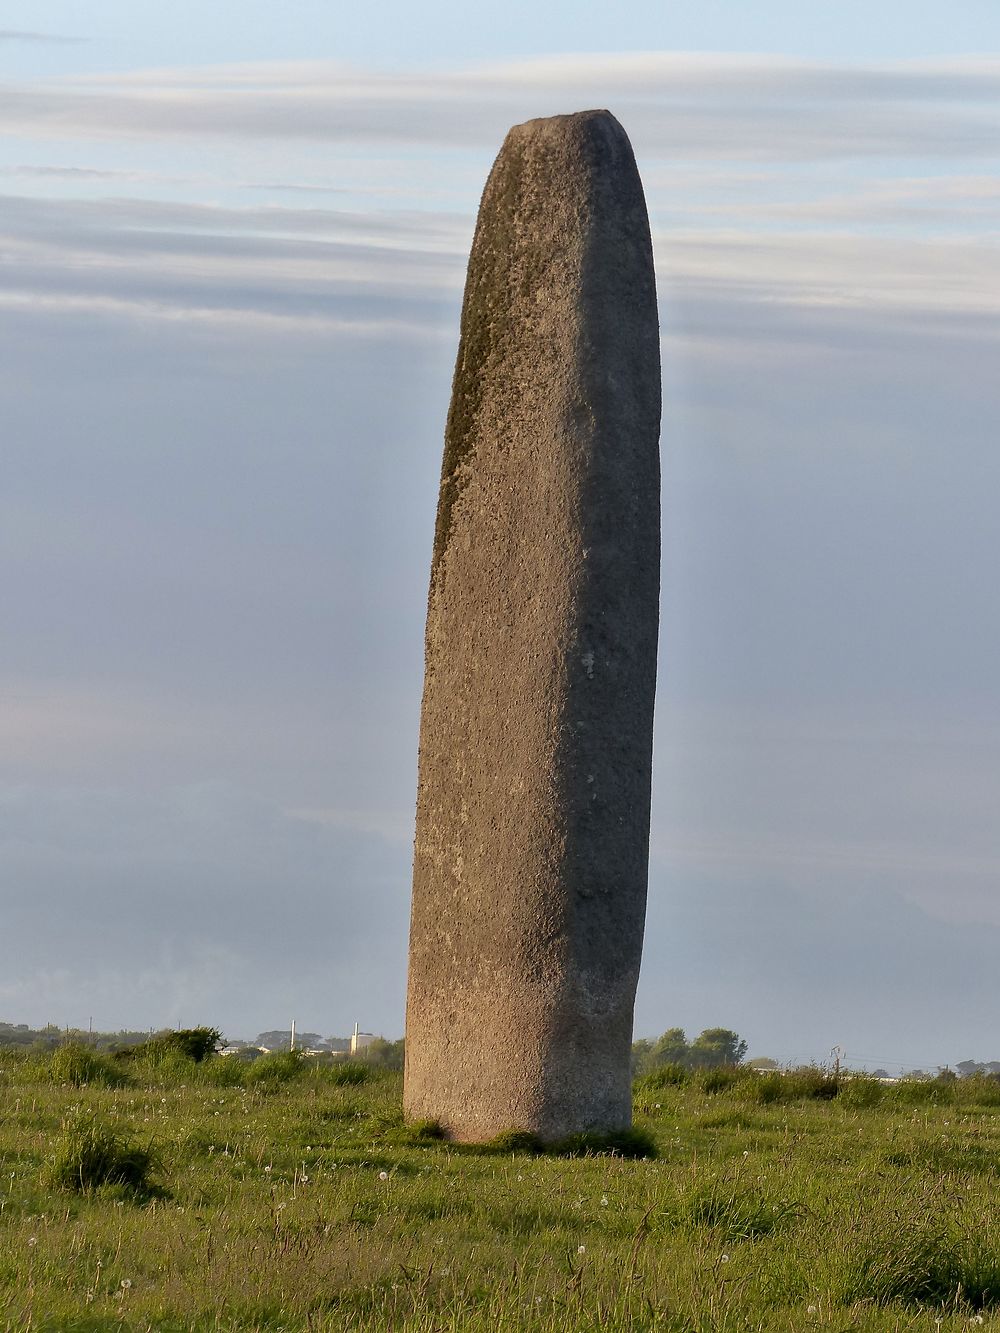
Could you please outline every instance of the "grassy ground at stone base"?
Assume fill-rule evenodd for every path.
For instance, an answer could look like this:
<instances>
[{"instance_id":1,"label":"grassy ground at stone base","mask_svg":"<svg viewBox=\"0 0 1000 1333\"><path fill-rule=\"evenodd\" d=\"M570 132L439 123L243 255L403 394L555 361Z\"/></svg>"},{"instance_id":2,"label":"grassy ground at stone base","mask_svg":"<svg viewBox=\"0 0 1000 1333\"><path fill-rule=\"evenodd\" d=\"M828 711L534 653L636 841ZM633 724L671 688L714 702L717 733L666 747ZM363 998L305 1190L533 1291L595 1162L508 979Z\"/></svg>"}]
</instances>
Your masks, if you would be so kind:
<instances>
[{"instance_id":1,"label":"grassy ground at stone base","mask_svg":"<svg viewBox=\"0 0 1000 1333\"><path fill-rule=\"evenodd\" d=\"M399 1074L375 1074L362 1083L334 1082L343 1072L273 1067L274 1078L219 1059L200 1064L178 1059L118 1071L110 1060L84 1070L88 1083L58 1081L79 1068L0 1052L0 1329L399 1330L403 1333L527 1330L919 1330L1000 1328L1000 1085L983 1080L884 1087L869 1079L841 1081L834 1094L818 1075L694 1079L637 1085L636 1122L657 1144L657 1160L469 1152L404 1127ZM96 1125L113 1149L136 1150L145 1185L66 1186L84 1159L73 1155Z\"/></svg>"}]
</instances>

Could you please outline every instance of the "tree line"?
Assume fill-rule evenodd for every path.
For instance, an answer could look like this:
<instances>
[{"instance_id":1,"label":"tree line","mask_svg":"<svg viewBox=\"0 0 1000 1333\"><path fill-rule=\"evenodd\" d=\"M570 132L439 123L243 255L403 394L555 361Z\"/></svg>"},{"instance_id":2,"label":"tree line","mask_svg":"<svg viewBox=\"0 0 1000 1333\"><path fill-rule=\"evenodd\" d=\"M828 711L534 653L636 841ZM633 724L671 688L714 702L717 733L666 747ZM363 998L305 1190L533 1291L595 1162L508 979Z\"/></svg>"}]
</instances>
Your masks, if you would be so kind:
<instances>
[{"instance_id":1,"label":"tree line","mask_svg":"<svg viewBox=\"0 0 1000 1333\"><path fill-rule=\"evenodd\" d=\"M747 1051L747 1042L734 1031L718 1027L704 1030L689 1042L682 1028L670 1028L656 1039L638 1039L632 1046L633 1071L638 1075L669 1064L688 1069L739 1065Z\"/></svg>"}]
</instances>

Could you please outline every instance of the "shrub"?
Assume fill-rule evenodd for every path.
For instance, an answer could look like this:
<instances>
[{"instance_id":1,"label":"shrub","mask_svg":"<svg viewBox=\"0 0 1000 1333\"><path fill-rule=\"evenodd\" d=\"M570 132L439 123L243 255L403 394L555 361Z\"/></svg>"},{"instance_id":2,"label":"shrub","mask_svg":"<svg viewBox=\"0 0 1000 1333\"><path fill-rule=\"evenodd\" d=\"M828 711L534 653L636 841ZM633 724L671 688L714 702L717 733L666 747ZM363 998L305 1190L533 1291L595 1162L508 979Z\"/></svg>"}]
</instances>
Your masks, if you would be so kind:
<instances>
[{"instance_id":1,"label":"shrub","mask_svg":"<svg viewBox=\"0 0 1000 1333\"><path fill-rule=\"evenodd\" d=\"M785 1084L785 1076L779 1072L767 1072L747 1081L742 1091L747 1100L764 1105L780 1102L787 1099L787 1090Z\"/></svg>"},{"instance_id":2,"label":"shrub","mask_svg":"<svg viewBox=\"0 0 1000 1333\"><path fill-rule=\"evenodd\" d=\"M154 1155L150 1149L142 1148L89 1113L78 1113L66 1123L45 1167L44 1176L47 1183L57 1188L83 1192L107 1185L121 1186L136 1194L151 1193L150 1173L154 1164Z\"/></svg>"},{"instance_id":3,"label":"shrub","mask_svg":"<svg viewBox=\"0 0 1000 1333\"><path fill-rule=\"evenodd\" d=\"M245 1079L247 1086L255 1086L274 1087L294 1080L302 1074L305 1064L305 1058L299 1051L273 1052L262 1057L246 1068Z\"/></svg>"},{"instance_id":4,"label":"shrub","mask_svg":"<svg viewBox=\"0 0 1000 1333\"><path fill-rule=\"evenodd\" d=\"M124 1063L142 1062L154 1064L159 1063L172 1056L178 1056L199 1063L215 1053L222 1039L219 1029L206 1027L162 1032L145 1042L123 1048L115 1052L115 1058Z\"/></svg>"},{"instance_id":5,"label":"shrub","mask_svg":"<svg viewBox=\"0 0 1000 1333\"><path fill-rule=\"evenodd\" d=\"M970 1077L961 1079L946 1091L956 1105L966 1105L995 1106L1000 1105L1000 1083L996 1074L978 1073Z\"/></svg>"},{"instance_id":6,"label":"shrub","mask_svg":"<svg viewBox=\"0 0 1000 1333\"><path fill-rule=\"evenodd\" d=\"M683 1086L689 1083L691 1077L688 1071L682 1066L678 1064L665 1064L654 1069L640 1077L636 1082L636 1091L642 1093L659 1091L668 1087Z\"/></svg>"},{"instance_id":7,"label":"shrub","mask_svg":"<svg viewBox=\"0 0 1000 1333\"><path fill-rule=\"evenodd\" d=\"M839 1100L850 1107L859 1108L867 1108L879 1105L883 1102L886 1090L877 1078L864 1075L853 1075L840 1081Z\"/></svg>"},{"instance_id":8,"label":"shrub","mask_svg":"<svg viewBox=\"0 0 1000 1333\"><path fill-rule=\"evenodd\" d=\"M71 1043L57 1048L47 1060L47 1073L52 1082L59 1084L68 1083L78 1087L90 1084L98 1086L113 1087L125 1086L133 1080L111 1060L82 1045Z\"/></svg>"},{"instance_id":9,"label":"shrub","mask_svg":"<svg viewBox=\"0 0 1000 1333\"><path fill-rule=\"evenodd\" d=\"M321 1068L320 1072L324 1081L336 1086L358 1086L371 1081L376 1076L374 1068L370 1065L352 1061L328 1065Z\"/></svg>"},{"instance_id":10,"label":"shrub","mask_svg":"<svg viewBox=\"0 0 1000 1333\"><path fill-rule=\"evenodd\" d=\"M783 1072L770 1072L740 1077L739 1095L746 1100L759 1104L783 1103L813 1099L820 1100L831 1100L841 1092L843 1084L838 1078L815 1066L806 1066Z\"/></svg>"},{"instance_id":11,"label":"shrub","mask_svg":"<svg viewBox=\"0 0 1000 1333\"><path fill-rule=\"evenodd\" d=\"M733 1067L719 1067L700 1072L697 1076L697 1083L701 1090L708 1094L715 1094L730 1090L745 1077Z\"/></svg>"},{"instance_id":12,"label":"shrub","mask_svg":"<svg viewBox=\"0 0 1000 1333\"><path fill-rule=\"evenodd\" d=\"M405 1039L400 1039L394 1042L387 1041L383 1038L375 1038L361 1051L361 1057L369 1064L382 1069L398 1071L403 1070L405 1055Z\"/></svg>"},{"instance_id":13,"label":"shrub","mask_svg":"<svg viewBox=\"0 0 1000 1333\"><path fill-rule=\"evenodd\" d=\"M241 1087L246 1085L251 1062L238 1056L227 1056L227 1057L203 1061L193 1073L196 1081L200 1084L218 1087Z\"/></svg>"}]
</instances>

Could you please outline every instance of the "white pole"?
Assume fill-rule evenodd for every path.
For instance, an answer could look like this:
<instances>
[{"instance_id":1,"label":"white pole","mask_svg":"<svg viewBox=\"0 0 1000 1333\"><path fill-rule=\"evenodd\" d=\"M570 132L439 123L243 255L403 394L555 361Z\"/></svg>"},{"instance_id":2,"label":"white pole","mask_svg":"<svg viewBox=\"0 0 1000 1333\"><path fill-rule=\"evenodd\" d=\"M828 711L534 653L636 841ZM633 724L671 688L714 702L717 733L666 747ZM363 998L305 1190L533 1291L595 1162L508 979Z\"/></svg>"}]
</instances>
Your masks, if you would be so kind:
<instances>
[{"instance_id":1,"label":"white pole","mask_svg":"<svg viewBox=\"0 0 1000 1333\"><path fill-rule=\"evenodd\" d=\"M293 1017L291 1022L290 1043L290 1050L295 1051L295 1021Z\"/></svg>"}]
</instances>

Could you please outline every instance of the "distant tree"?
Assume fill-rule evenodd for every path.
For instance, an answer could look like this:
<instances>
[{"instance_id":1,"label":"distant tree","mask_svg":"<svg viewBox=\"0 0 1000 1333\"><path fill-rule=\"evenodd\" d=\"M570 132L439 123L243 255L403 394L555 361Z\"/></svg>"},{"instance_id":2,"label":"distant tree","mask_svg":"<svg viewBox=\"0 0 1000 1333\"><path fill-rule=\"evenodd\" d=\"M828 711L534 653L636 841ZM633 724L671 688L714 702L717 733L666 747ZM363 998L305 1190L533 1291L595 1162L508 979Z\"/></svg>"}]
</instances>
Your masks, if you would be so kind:
<instances>
[{"instance_id":1,"label":"distant tree","mask_svg":"<svg viewBox=\"0 0 1000 1333\"><path fill-rule=\"evenodd\" d=\"M404 1039L392 1043L380 1037L371 1042L357 1054L368 1063L377 1067L396 1070L402 1070L404 1062Z\"/></svg>"},{"instance_id":2,"label":"distant tree","mask_svg":"<svg viewBox=\"0 0 1000 1333\"><path fill-rule=\"evenodd\" d=\"M647 1038L640 1038L633 1042L631 1050L631 1065L633 1077L646 1072L650 1066L653 1047L653 1042Z\"/></svg>"},{"instance_id":3,"label":"distant tree","mask_svg":"<svg viewBox=\"0 0 1000 1333\"><path fill-rule=\"evenodd\" d=\"M632 1052L633 1072L646 1073L658 1068L673 1065L683 1068L710 1067L738 1064L746 1054L747 1044L738 1034L728 1029L718 1028L704 1030L693 1042L688 1042L683 1029L677 1027L669 1029L653 1041L641 1039L633 1043ZM764 1068L778 1068L777 1062L761 1056L758 1066Z\"/></svg>"},{"instance_id":4,"label":"distant tree","mask_svg":"<svg viewBox=\"0 0 1000 1333\"><path fill-rule=\"evenodd\" d=\"M768 1057L751 1057L745 1062L749 1067L760 1070L776 1070L780 1068L778 1061Z\"/></svg>"},{"instance_id":5,"label":"distant tree","mask_svg":"<svg viewBox=\"0 0 1000 1333\"><path fill-rule=\"evenodd\" d=\"M738 1065L747 1052L747 1043L734 1031L722 1028L705 1029L690 1045L688 1052L688 1062L695 1067L717 1067L725 1065Z\"/></svg>"},{"instance_id":6,"label":"distant tree","mask_svg":"<svg viewBox=\"0 0 1000 1333\"><path fill-rule=\"evenodd\" d=\"M653 1043L649 1059L652 1067L672 1064L684 1065L688 1064L689 1046L684 1031L680 1028L671 1028L666 1031Z\"/></svg>"},{"instance_id":7,"label":"distant tree","mask_svg":"<svg viewBox=\"0 0 1000 1333\"><path fill-rule=\"evenodd\" d=\"M966 1078L984 1072L984 1066L976 1061L970 1059L957 1062L955 1068L959 1076Z\"/></svg>"},{"instance_id":8,"label":"distant tree","mask_svg":"<svg viewBox=\"0 0 1000 1333\"><path fill-rule=\"evenodd\" d=\"M265 1047L270 1051L287 1051L290 1047L290 1027L258 1033L255 1044L260 1047Z\"/></svg>"},{"instance_id":9,"label":"distant tree","mask_svg":"<svg viewBox=\"0 0 1000 1333\"><path fill-rule=\"evenodd\" d=\"M322 1044L324 1040L320 1033L308 1032L301 1032L297 1031L295 1035L295 1041L296 1047L303 1050L315 1048L319 1048Z\"/></svg>"}]
</instances>

